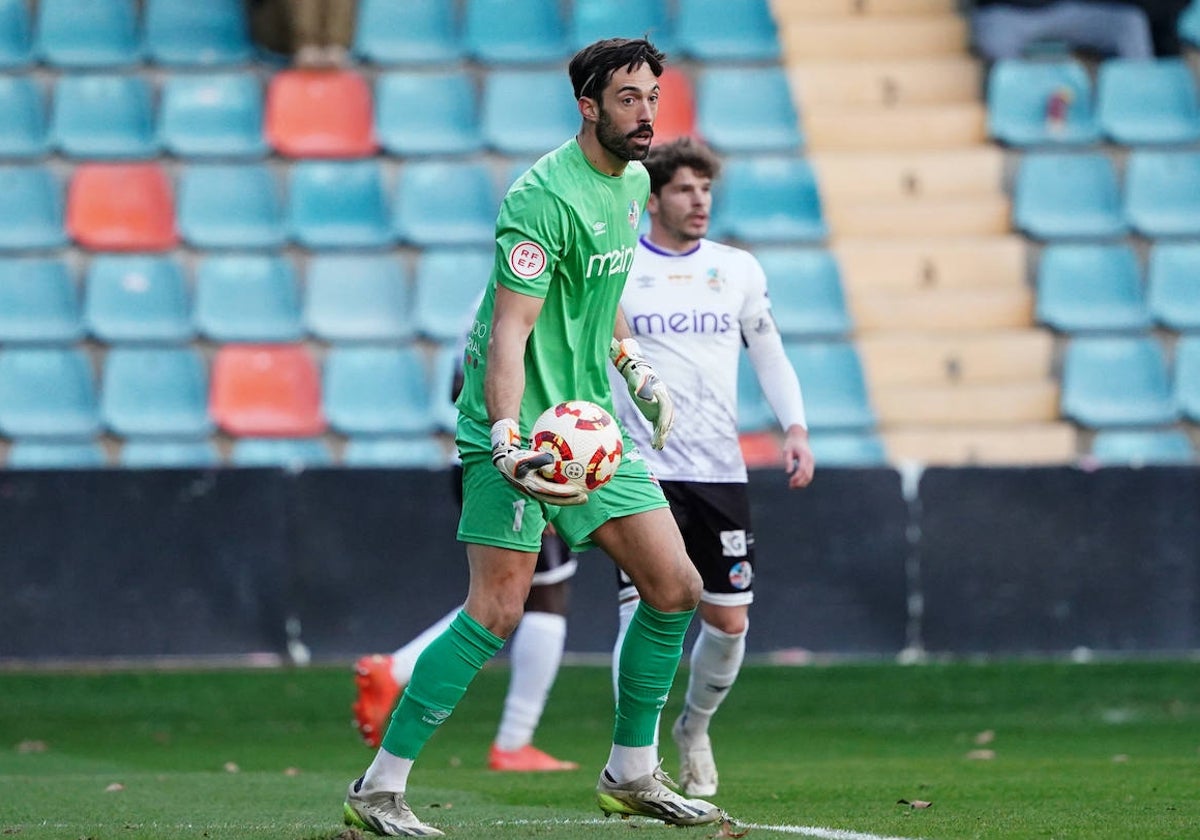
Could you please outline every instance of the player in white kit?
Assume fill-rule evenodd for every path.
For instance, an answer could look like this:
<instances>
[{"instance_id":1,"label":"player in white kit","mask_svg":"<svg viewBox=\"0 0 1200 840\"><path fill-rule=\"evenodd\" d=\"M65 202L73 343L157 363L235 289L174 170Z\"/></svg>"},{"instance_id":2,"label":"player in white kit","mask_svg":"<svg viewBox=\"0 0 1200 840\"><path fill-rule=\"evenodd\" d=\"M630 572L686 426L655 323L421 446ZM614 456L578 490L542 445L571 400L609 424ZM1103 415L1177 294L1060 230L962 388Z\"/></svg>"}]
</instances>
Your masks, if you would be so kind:
<instances>
[{"instance_id":1,"label":"player in white kit","mask_svg":"<svg viewBox=\"0 0 1200 840\"><path fill-rule=\"evenodd\" d=\"M621 303L624 316L644 355L671 385L677 415L670 446L657 451L650 446L651 428L628 400L616 400L618 415L662 486L691 557L703 577L700 632L691 654L689 682L683 711L671 730L680 752L679 782L688 796L715 795L718 778L708 731L709 722L735 680L743 662L754 573L754 540L750 520L746 467L740 450L737 411L737 377L740 350L745 347L760 384L784 432L783 455L791 489L809 485L814 471L800 384L788 360L771 312L764 271L751 253L706 239L712 203L711 186L719 171L719 159L701 143L685 138L654 148L644 163L651 177L650 232L640 238ZM620 590L620 627L616 651L638 602L638 591L622 576Z\"/></svg>"}]
</instances>

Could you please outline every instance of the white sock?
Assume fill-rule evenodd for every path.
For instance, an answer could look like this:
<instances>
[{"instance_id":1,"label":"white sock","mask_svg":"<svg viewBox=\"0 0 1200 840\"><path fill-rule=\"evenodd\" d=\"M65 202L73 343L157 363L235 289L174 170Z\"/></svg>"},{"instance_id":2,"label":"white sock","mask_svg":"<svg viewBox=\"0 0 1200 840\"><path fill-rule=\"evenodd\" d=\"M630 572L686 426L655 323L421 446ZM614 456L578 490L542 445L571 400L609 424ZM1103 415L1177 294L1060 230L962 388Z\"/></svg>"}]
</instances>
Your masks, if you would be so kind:
<instances>
[{"instance_id":1,"label":"white sock","mask_svg":"<svg viewBox=\"0 0 1200 840\"><path fill-rule=\"evenodd\" d=\"M629 626L633 616L640 602L640 597L636 596L619 603L619 624L617 636L614 644L611 668L614 700L619 698L618 684L620 652Z\"/></svg>"},{"instance_id":2,"label":"white sock","mask_svg":"<svg viewBox=\"0 0 1200 840\"><path fill-rule=\"evenodd\" d=\"M699 634L691 654L688 688L686 693L683 729L689 735L699 735L707 732L711 718L725 698L736 679L745 656L745 642L749 624L738 634L726 633L701 620Z\"/></svg>"},{"instance_id":3,"label":"white sock","mask_svg":"<svg viewBox=\"0 0 1200 840\"><path fill-rule=\"evenodd\" d=\"M605 769L615 782L624 783L648 774L654 771L659 763L657 745L653 745L641 747L631 747L612 744L610 755Z\"/></svg>"},{"instance_id":4,"label":"white sock","mask_svg":"<svg viewBox=\"0 0 1200 840\"><path fill-rule=\"evenodd\" d=\"M544 709L549 692L555 680L561 661L566 633L566 620L564 616L545 612L526 612L512 638L510 656L511 674L502 717L495 743L501 750L516 750L531 743Z\"/></svg>"},{"instance_id":5,"label":"white sock","mask_svg":"<svg viewBox=\"0 0 1200 840\"><path fill-rule=\"evenodd\" d=\"M406 686L411 680L413 668L416 661L433 640L442 634L462 609L461 604L402 647L393 652L391 669L393 677L400 686Z\"/></svg>"},{"instance_id":6,"label":"white sock","mask_svg":"<svg viewBox=\"0 0 1200 840\"><path fill-rule=\"evenodd\" d=\"M402 758L392 754L381 748L364 774L361 790L365 791L374 790L381 790L391 792L402 792L406 790L407 779L415 760Z\"/></svg>"}]
</instances>

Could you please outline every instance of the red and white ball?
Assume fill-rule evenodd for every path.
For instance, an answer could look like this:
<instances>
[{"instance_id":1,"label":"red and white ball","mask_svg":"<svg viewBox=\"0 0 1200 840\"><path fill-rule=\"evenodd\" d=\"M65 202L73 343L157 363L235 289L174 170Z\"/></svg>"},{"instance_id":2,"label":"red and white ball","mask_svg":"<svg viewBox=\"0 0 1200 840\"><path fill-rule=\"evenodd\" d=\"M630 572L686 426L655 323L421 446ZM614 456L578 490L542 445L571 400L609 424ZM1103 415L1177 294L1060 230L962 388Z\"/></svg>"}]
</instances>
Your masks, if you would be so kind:
<instances>
[{"instance_id":1,"label":"red and white ball","mask_svg":"<svg viewBox=\"0 0 1200 840\"><path fill-rule=\"evenodd\" d=\"M574 400L561 403L546 410L536 420L532 429L532 446L534 450L551 452L556 458L554 463L542 468L540 472L546 478L557 483L573 485L587 492L594 491L611 480L620 463L623 450L621 432L615 419L602 407L589 401Z\"/></svg>"}]
</instances>

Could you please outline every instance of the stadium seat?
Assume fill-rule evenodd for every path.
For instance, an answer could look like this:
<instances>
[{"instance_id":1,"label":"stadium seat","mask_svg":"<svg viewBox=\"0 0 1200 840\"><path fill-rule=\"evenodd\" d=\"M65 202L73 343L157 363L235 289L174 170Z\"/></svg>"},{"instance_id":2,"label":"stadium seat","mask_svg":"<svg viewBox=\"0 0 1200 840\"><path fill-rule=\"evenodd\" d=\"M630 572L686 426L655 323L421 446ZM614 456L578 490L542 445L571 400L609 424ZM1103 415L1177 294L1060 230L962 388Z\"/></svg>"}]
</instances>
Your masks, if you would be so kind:
<instances>
[{"instance_id":1,"label":"stadium seat","mask_svg":"<svg viewBox=\"0 0 1200 840\"><path fill-rule=\"evenodd\" d=\"M436 342L461 342L465 336L475 309L488 282L495 256L491 249L431 248L421 254L416 273L416 301L414 309L414 325L417 333L423 337Z\"/></svg>"},{"instance_id":2,"label":"stadium seat","mask_svg":"<svg viewBox=\"0 0 1200 840\"><path fill-rule=\"evenodd\" d=\"M171 74L163 81L158 129L162 148L178 157L258 157L266 154L268 150L263 134L263 95L261 83L253 73Z\"/></svg>"},{"instance_id":3,"label":"stadium seat","mask_svg":"<svg viewBox=\"0 0 1200 840\"><path fill-rule=\"evenodd\" d=\"M782 335L793 338L843 336L851 331L852 325L846 306L838 265L832 254L825 249L792 247L757 248L755 253L767 277L773 316Z\"/></svg>"},{"instance_id":4,"label":"stadium seat","mask_svg":"<svg viewBox=\"0 0 1200 840\"><path fill-rule=\"evenodd\" d=\"M695 92L690 77L683 70L667 65L659 79L660 91L659 108L654 125L654 142L661 145L684 136L698 137Z\"/></svg>"},{"instance_id":5,"label":"stadium seat","mask_svg":"<svg viewBox=\"0 0 1200 840\"><path fill-rule=\"evenodd\" d=\"M4 73L0 78L0 112L6 117L0 123L0 157L9 158L35 157L44 154L48 147L45 100L40 87L32 77Z\"/></svg>"},{"instance_id":6,"label":"stadium seat","mask_svg":"<svg viewBox=\"0 0 1200 840\"><path fill-rule=\"evenodd\" d=\"M1067 348L1063 365L1061 403L1062 414L1086 427L1143 426L1169 424L1178 421L1179 411L1172 394L1166 361L1161 344L1151 336L1133 337L1096 337L1074 338Z\"/></svg>"},{"instance_id":7,"label":"stadium seat","mask_svg":"<svg viewBox=\"0 0 1200 840\"><path fill-rule=\"evenodd\" d=\"M1017 147L1082 145L1096 142L1100 137L1094 107L1094 93L1090 75L1085 67L1076 60L1056 61L1009 59L997 61L991 68L987 81L988 134L992 139Z\"/></svg>"},{"instance_id":8,"label":"stadium seat","mask_svg":"<svg viewBox=\"0 0 1200 840\"><path fill-rule=\"evenodd\" d=\"M161 65L210 66L247 62L253 55L246 16L246 3L242 0L144 0L144 42L148 58Z\"/></svg>"},{"instance_id":9,"label":"stadium seat","mask_svg":"<svg viewBox=\"0 0 1200 840\"><path fill-rule=\"evenodd\" d=\"M224 432L237 436L311 437L325 432L325 421L321 413L320 375L314 359L303 345L261 345L228 344L218 347L212 369L209 405L213 418Z\"/></svg>"},{"instance_id":10,"label":"stadium seat","mask_svg":"<svg viewBox=\"0 0 1200 840\"><path fill-rule=\"evenodd\" d=\"M498 203L490 169L485 162L417 161L406 164L400 172L392 204L393 210L392 231L400 241L419 246L485 245L494 242Z\"/></svg>"},{"instance_id":11,"label":"stadium seat","mask_svg":"<svg viewBox=\"0 0 1200 840\"><path fill-rule=\"evenodd\" d=\"M92 469L107 466L107 459L102 445L96 441L78 442L55 442L35 440L19 440L9 450L6 468L11 469L43 470L48 469Z\"/></svg>"},{"instance_id":12,"label":"stadium seat","mask_svg":"<svg viewBox=\"0 0 1200 840\"><path fill-rule=\"evenodd\" d=\"M1177 34L1184 43L1193 48L1200 47L1200 4L1192 0L1182 12L1177 20Z\"/></svg>"},{"instance_id":13,"label":"stadium seat","mask_svg":"<svg viewBox=\"0 0 1200 840\"><path fill-rule=\"evenodd\" d=\"M1042 252L1037 279L1036 317L1039 322L1061 332L1144 330L1150 328L1150 317L1137 256L1131 246L1123 244L1060 244L1048 245Z\"/></svg>"},{"instance_id":14,"label":"stadium seat","mask_svg":"<svg viewBox=\"0 0 1200 840\"><path fill-rule=\"evenodd\" d=\"M132 469L154 469L169 468L198 469L216 467L220 465L220 456L214 443L209 440L166 440L133 438L125 441L120 453L119 462L122 467Z\"/></svg>"},{"instance_id":15,"label":"stadium seat","mask_svg":"<svg viewBox=\"0 0 1200 840\"><path fill-rule=\"evenodd\" d=\"M298 286L292 263L280 254L258 255L237 254L233 255L208 255L198 264L195 287L195 324L201 335L215 342L242 342L246 343L295 342L303 337Z\"/></svg>"},{"instance_id":16,"label":"stadium seat","mask_svg":"<svg viewBox=\"0 0 1200 840\"><path fill-rule=\"evenodd\" d=\"M463 55L457 5L440 0L407 0L402 5L390 0L359 0L354 52L363 59L380 64L405 64L426 65L458 61Z\"/></svg>"},{"instance_id":17,"label":"stadium seat","mask_svg":"<svg viewBox=\"0 0 1200 840\"><path fill-rule=\"evenodd\" d=\"M98 432L100 427L95 380L87 352L78 347L37 349L12 347L0 350L0 434L14 438L28 437L69 438L90 437Z\"/></svg>"},{"instance_id":18,"label":"stadium seat","mask_svg":"<svg viewBox=\"0 0 1200 840\"><path fill-rule=\"evenodd\" d=\"M431 390L420 349L413 344L399 347L362 347L334 346L325 358L323 386L323 411L332 429L347 435L398 435L431 433L434 429L434 417L431 410Z\"/></svg>"},{"instance_id":19,"label":"stadium seat","mask_svg":"<svg viewBox=\"0 0 1200 840\"><path fill-rule=\"evenodd\" d=\"M676 46L681 53L699 62L774 61L780 57L779 40L768 0L739 0L733 3L726 0L677 0L675 23Z\"/></svg>"},{"instance_id":20,"label":"stadium seat","mask_svg":"<svg viewBox=\"0 0 1200 840\"><path fill-rule=\"evenodd\" d=\"M413 295L404 264L390 254L318 254L309 261L303 308L303 321L308 331L318 338L330 342L365 341L403 342L413 338Z\"/></svg>"},{"instance_id":21,"label":"stadium seat","mask_svg":"<svg viewBox=\"0 0 1200 840\"><path fill-rule=\"evenodd\" d=\"M1076 238L1109 238L1122 236L1126 231L1120 188L1112 160L1107 155L1096 153L1056 153L1034 152L1023 155L1014 186L1014 222L1017 228L1038 239Z\"/></svg>"},{"instance_id":22,"label":"stadium seat","mask_svg":"<svg viewBox=\"0 0 1200 840\"><path fill-rule=\"evenodd\" d=\"M392 242L388 205L380 162L375 160L349 162L301 161L291 166L288 225L291 237L300 244L310 248L365 247L382 247Z\"/></svg>"},{"instance_id":23,"label":"stadium seat","mask_svg":"<svg viewBox=\"0 0 1200 840\"><path fill-rule=\"evenodd\" d=\"M1192 423L1200 422L1200 336L1190 335L1184 337L1176 344L1175 351L1174 391L1178 404L1183 412Z\"/></svg>"},{"instance_id":24,"label":"stadium seat","mask_svg":"<svg viewBox=\"0 0 1200 840\"><path fill-rule=\"evenodd\" d=\"M539 156L559 146L578 131L580 120L577 104L568 81L560 69L550 70L493 70L486 75L481 108L481 129L485 143L495 152L517 156ZM528 106L531 102L539 103L535 109Z\"/></svg>"},{"instance_id":25,"label":"stadium seat","mask_svg":"<svg viewBox=\"0 0 1200 840\"><path fill-rule=\"evenodd\" d=\"M877 433L869 432L814 432L810 437L810 444L818 469L825 467L850 468L887 466L888 461L887 452Z\"/></svg>"},{"instance_id":26,"label":"stadium seat","mask_svg":"<svg viewBox=\"0 0 1200 840\"><path fill-rule=\"evenodd\" d=\"M814 173L806 160L799 157L749 156L729 160L715 194L711 233L715 238L730 237L755 245L791 241L812 242L823 240L827 233Z\"/></svg>"},{"instance_id":27,"label":"stadium seat","mask_svg":"<svg viewBox=\"0 0 1200 840\"><path fill-rule=\"evenodd\" d=\"M57 177L48 167L9 165L0 167L0 250L17 250L58 247L67 243L63 225L63 209L62 188Z\"/></svg>"},{"instance_id":28,"label":"stadium seat","mask_svg":"<svg viewBox=\"0 0 1200 840\"><path fill-rule=\"evenodd\" d=\"M1112 142L1124 145L1187 143L1200 139L1200 103L1195 80L1184 58L1163 58L1152 61L1114 58L1103 62L1099 69L1097 85L1097 110L1100 127Z\"/></svg>"},{"instance_id":29,"label":"stadium seat","mask_svg":"<svg viewBox=\"0 0 1200 840\"><path fill-rule=\"evenodd\" d=\"M757 431L739 433L739 447L746 466L750 470L768 468L775 469L783 467L782 442L778 431Z\"/></svg>"},{"instance_id":30,"label":"stadium seat","mask_svg":"<svg viewBox=\"0 0 1200 840\"><path fill-rule=\"evenodd\" d=\"M13 69L25 67L32 59L31 51L32 43L32 25L27 0L0 0L0 68Z\"/></svg>"},{"instance_id":31,"label":"stadium seat","mask_svg":"<svg viewBox=\"0 0 1200 840\"><path fill-rule=\"evenodd\" d=\"M116 435L177 438L205 436L213 430L208 408L208 375L204 360L199 350L190 347L162 348L116 347L108 352L103 371L101 395L101 414L105 427Z\"/></svg>"},{"instance_id":32,"label":"stadium seat","mask_svg":"<svg viewBox=\"0 0 1200 840\"><path fill-rule=\"evenodd\" d=\"M1139 149L1131 152L1126 165L1125 212L1129 223L1135 231L1149 238L1200 235L1200 152L1182 151L1154 151Z\"/></svg>"},{"instance_id":33,"label":"stadium seat","mask_svg":"<svg viewBox=\"0 0 1200 840\"><path fill-rule=\"evenodd\" d=\"M280 186L270 166L263 163L236 164L194 163L183 167L179 178L178 201L178 222L180 233L188 244L197 248L258 248L277 247L283 244L286 238Z\"/></svg>"},{"instance_id":34,"label":"stadium seat","mask_svg":"<svg viewBox=\"0 0 1200 840\"><path fill-rule=\"evenodd\" d=\"M21 343L68 343L78 340L83 334L79 296L67 264L61 260L42 258L0 258L0 344Z\"/></svg>"},{"instance_id":35,"label":"stadium seat","mask_svg":"<svg viewBox=\"0 0 1200 840\"><path fill-rule=\"evenodd\" d=\"M450 462L440 441L434 436L423 435L414 437L351 437L347 442L343 455L343 465L352 468L432 469L445 469Z\"/></svg>"},{"instance_id":36,"label":"stadium seat","mask_svg":"<svg viewBox=\"0 0 1200 840\"><path fill-rule=\"evenodd\" d=\"M141 59L141 46L139 40L137 3L133 0L41 0L37 5L35 51L43 63L67 69L86 67L111 67L131 64Z\"/></svg>"},{"instance_id":37,"label":"stadium seat","mask_svg":"<svg viewBox=\"0 0 1200 840\"><path fill-rule=\"evenodd\" d=\"M1200 331L1200 244L1159 242L1154 245L1150 253L1147 276L1148 303L1155 321L1163 326L1176 331Z\"/></svg>"},{"instance_id":38,"label":"stadium seat","mask_svg":"<svg viewBox=\"0 0 1200 840\"><path fill-rule=\"evenodd\" d=\"M561 62L570 57L566 26L558 0L465 0L463 42L467 52L471 57L485 64Z\"/></svg>"},{"instance_id":39,"label":"stadium seat","mask_svg":"<svg viewBox=\"0 0 1200 840\"><path fill-rule=\"evenodd\" d=\"M241 468L277 468L291 470L326 467L334 465L333 453L324 438L264 438L248 437L235 440L232 447L230 459L231 465Z\"/></svg>"},{"instance_id":40,"label":"stadium seat","mask_svg":"<svg viewBox=\"0 0 1200 840\"><path fill-rule=\"evenodd\" d=\"M718 153L727 154L798 151L803 142L787 76L781 67L723 67L717 66L702 70L697 83L697 127L700 134Z\"/></svg>"},{"instance_id":41,"label":"stadium seat","mask_svg":"<svg viewBox=\"0 0 1200 840\"><path fill-rule=\"evenodd\" d=\"M1097 432L1092 443L1091 455L1102 465L1114 466L1121 465L1140 466L1154 464L1187 464L1195 460L1196 453L1186 432L1177 428L1164 429L1108 429Z\"/></svg>"},{"instance_id":42,"label":"stadium seat","mask_svg":"<svg viewBox=\"0 0 1200 840\"><path fill-rule=\"evenodd\" d=\"M159 251L173 248L178 242L172 188L160 162L120 164L104 163L85 163L76 167L68 189L67 212L67 228L73 240L81 246L92 250L137 251Z\"/></svg>"},{"instance_id":43,"label":"stadium seat","mask_svg":"<svg viewBox=\"0 0 1200 840\"><path fill-rule=\"evenodd\" d=\"M576 51L602 38L617 37L639 38L646 37L659 49L669 54L673 52L675 47L669 10L665 0L575 0L572 14L568 23L568 39L571 49Z\"/></svg>"},{"instance_id":44,"label":"stadium seat","mask_svg":"<svg viewBox=\"0 0 1200 840\"><path fill-rule=\"evenodd\" d=\"M461 71L420 72L410 71L392 71L380 75L376 81L375 104L375 124L381 145L387 151L400 156L464 154L477 152L482 147L475 82L468 73Z\"/></svg>"},{"instance_id":45,"label":"stadium seat","mask_svg":"<svg viewBox=\"0 0 1200 840\"><path fill-rule=\"evenodd\" d=\"M138 75L94 74L68 74L60 76L56 85L50 127L50 137L54 147L68 157L92 159L122 159L151 157L159 150L150 89L145 79Z\"/></svg>"},{"instance_id":46,"label":"stadium seat","mask_svg":"<svg viewBox=\"0 0 1200 840\"><path fill-rule=\"evenodd\" d=\"M351 70L313 70L291 69L279 72L272 76L267 89L265 113L265 133L270 146L284 156L301 158L353 158L373 155L377 149L373 120L373 102L370 86L363 76Z\"/></svg>"},{"instance_id":47,"label":"stadium seat","mask_svg":"<svg viewBox=\"0 0 1200 840\"><path fill-rule=\"evenodd\" d=\"M98 255L93 258L87 271L84 310L84 320L90 334L103 342L186 342L194 336L188 283L180 263L172 257L143 255Z\"/></svg>"},{"instance_id":48,"label":"stadium seat","mask_svg":"<svg viewBox=\"0 0 1200 840\"><path fill-rule=\"evenodd\" d=\"M785 351L797 374L803 391L809 429L815 431L867 431L873 429L876 419L868 397L862 366L856 350L852 343L842 341L822 342L807 342L787 341Z\"/></svg>"}]
</instances>

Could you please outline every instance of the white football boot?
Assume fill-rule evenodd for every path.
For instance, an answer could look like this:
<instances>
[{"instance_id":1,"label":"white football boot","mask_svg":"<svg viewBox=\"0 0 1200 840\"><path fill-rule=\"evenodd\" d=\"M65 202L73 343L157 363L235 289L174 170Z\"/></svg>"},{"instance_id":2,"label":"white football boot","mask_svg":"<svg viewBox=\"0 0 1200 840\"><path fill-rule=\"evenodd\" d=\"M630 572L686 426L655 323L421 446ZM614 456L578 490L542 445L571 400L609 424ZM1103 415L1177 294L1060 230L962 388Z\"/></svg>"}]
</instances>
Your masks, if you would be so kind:
<instances>
[{"instance_id":1,"label":"white football boot","mask_svg":"<svg viewBox=\"0 0 1200 840\"><path fill-rule=\"evenodd\" d=\"M597 787L597 800L600 808L605 815L642 816L660 820L671 825L687 826L711 823L722 819L726 816L720 808L704 800L686 798L669 787L674 784L660 766L651 773L625 783L616 783L606 771L602 772Z\"/></svg>"},{"instance_id":2,"label":"white football boot","mask_svg":"<svg viewBox=\"0 0 1200 840\"><path fill-rule=\"evenodd\" d=\"M443 832L420 821L406 802L404 793L384 791L366 793L360 791L361 777L350 785L344 805L343 814L345 824L382 836L443 836Z\"/></svg>"},{"instance_id":3,"label":"white football boot","mask_svg":"<svg viewBox=\"0 0 1200 840\"><path fill-rule=\"evenodd\" d=\"M718 775L712 751L711 741L707 733L693 736L687 734L683 725L685 716L680 716L675 722L672 729L672 736L679 750L679 781L683 791L689 796L714 796L718 789Z\"/></svg>"}]
</instances>

